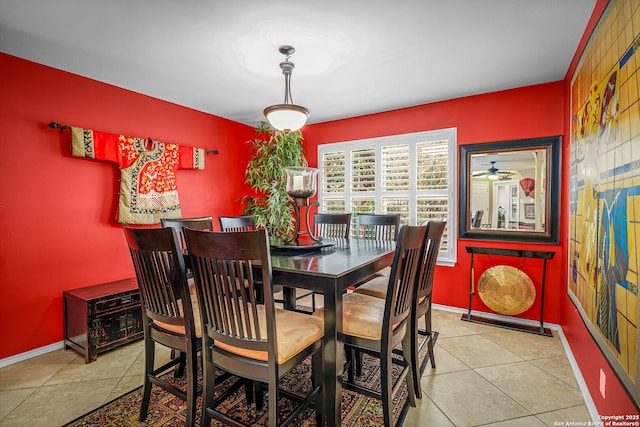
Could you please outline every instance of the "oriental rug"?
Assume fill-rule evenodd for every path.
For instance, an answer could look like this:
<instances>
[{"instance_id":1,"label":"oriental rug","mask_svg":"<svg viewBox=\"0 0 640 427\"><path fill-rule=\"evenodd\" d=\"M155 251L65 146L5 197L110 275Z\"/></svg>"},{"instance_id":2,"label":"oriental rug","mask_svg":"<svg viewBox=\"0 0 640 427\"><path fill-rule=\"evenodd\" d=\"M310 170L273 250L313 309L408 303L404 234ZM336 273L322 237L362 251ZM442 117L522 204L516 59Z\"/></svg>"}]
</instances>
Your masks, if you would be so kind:
<instances>
[{"instance_id":1,"label":"oriental rug","mask_svg":"<svg viewBox=\"0 0 640 427\"><path fill-rule=\"evenodd\" d=\"M62 427L87 427L91 426L134 427L152 426L165 427L181 427L185 425L186 405L184 401L158 387L153 386L149 411L146 422L138 421L139 411L142 395L141 386L70 422ZM379 400L374 399L343 389L342 396L342 425L351 427L368 426L379 426L383 424L382 408ZM247 405L243 386L238 391L234 392L219 408L230 415L241 420L246 424L258 426L267 424L266 397L263 410L256 409L255 404ZM281 381L281 387L299 393L305 393L311 388L309 359L286 375ZM379 360L363 354L363 370L361 377L356 377L356 383L376 390L380 389L380 382ZM398 418L408 404L406 383L401 386L394 400L394 423L398 423ZM310 408L303 412L291 425L301 427L309 427L316 426L314 409ZM293 402L283 398L280 406L282 415L291 412ZM184 387L185 378L174 378L171 372L164 376L179 387ZM426 344L418 355L422 366L429 362ZM233 377L217 386L216 395L234 382L237 378ZM197 406L196 425L199 425L202 406L202 397L198 397ZM399 374L399 367L394 365L395 375ZM212 426L222 425L214 420ZM438 335L434 331L434 343Z\"/></svg>"}]
</instances>

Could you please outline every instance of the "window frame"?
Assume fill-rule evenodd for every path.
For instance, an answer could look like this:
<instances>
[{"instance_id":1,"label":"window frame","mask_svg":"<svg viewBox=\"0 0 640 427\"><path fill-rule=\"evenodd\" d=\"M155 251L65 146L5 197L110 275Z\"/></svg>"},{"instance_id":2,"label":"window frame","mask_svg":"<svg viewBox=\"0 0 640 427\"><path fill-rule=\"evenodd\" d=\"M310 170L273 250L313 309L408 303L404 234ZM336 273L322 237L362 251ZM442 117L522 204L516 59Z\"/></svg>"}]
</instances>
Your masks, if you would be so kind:
<instances>
[{"instance_id":1,"label":"window frame","mask_svg":"<svg viewBox=\"0 0 640 427\"><path fill-rule=\"evenodd\" d=\"M383 199L408 198L409 204L409 224L413 225L417 224L418 206L417 202L418 198L446 197L448 201L447 206L448 213L447 220L447 248L439 252L438 265L454 266L457 260L457 216L458 212L457 201L457 163L456 159L457 147L457 128L448 128L443 129L363 139L320 144L317 148L319 176L318 191L319 212L326 212L325 202L332 200L344 200L345 212L352 212L352 200L357 199L375 199L376 213L382 213ZM419 143L439 140L447 141L447 174L448 184L446 190L417 190L417 167L416 148ZM383 191L382 176L382 149L392 145L409 145L409 190ZM375 189L367 192L355 192L352 188L352 164L351 151L356 150L367 150L372 148L375 153ZM344 152L344 177L345 183L343 192L325 192L324 177L324 154L333 152Z\"/></svg>"}]
</instances>

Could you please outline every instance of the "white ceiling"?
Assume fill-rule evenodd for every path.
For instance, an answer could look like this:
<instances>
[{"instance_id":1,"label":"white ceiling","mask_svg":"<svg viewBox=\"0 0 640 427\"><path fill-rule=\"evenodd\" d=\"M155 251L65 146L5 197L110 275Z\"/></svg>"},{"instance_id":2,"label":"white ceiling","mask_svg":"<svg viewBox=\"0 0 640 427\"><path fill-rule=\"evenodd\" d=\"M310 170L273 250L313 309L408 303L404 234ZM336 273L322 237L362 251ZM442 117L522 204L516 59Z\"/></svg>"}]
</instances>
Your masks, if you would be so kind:
<instances>
[{"instance_id":1,"label":"white ceiling","mask_svg":"<svg viewBox=\"0 0 640 427\"><path fill-rule=\"evenodd\" d=\"M262 109L284 100L284 81L278 63L284 59L277 48L285 43L297 49L291 60L296 64L291 81L293 101L311 110L310 124L459 97L563 79L594 7L596 0L269 0L0 0L0 51L253 126L263 119Z\"/></svg>"}]
</instances>

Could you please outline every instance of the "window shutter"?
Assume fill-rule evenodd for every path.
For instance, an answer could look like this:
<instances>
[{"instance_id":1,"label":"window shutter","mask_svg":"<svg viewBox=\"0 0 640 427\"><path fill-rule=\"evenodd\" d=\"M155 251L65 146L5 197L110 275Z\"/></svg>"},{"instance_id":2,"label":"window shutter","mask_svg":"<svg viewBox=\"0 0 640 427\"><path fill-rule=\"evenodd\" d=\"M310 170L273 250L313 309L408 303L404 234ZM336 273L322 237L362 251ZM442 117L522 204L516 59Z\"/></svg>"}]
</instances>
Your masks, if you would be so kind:
<instances>
[{"instance_id":1,"label":"window shutter","mask_svg":"<svg viewBox=\"0 0 640 427\"><path fill-rule=\"evenodd\" d=\"M448 148L447 141L429 141L427 142L420 142L416 144L417 170L417 190L447 190L448 186Z\"/></svg>"},{"instance_id":2,"label":"window shutter","mask_svg":"<svg viewBox=\"0 0 640 427\"><path fill-rule=\"evenodd\" d=\"M322 188L325 193L345 192L346 173L345 168L346 163L344 150L332 152L324 153L322 157L322 180L323 186Z\"/></svg>"},{"instance_id":3,"label":"window shutter","mask_svg":"<svg viewBox=\"0 0 640 427\"><path fill-rule=\"evenodd\" d=\"M382 191L405 191L409 190L409 145L393 145L382 147L381 153Z\"/></svg>"},{"instance_id":4,"label":"window shutter","mask_svg":"<svg viewBox=\"0 0 640 427\"><path fill-rule=\"evenodd\" d=\"M361 192L374 191L376 187L375 176L375 148L368 148L366 149L360 149L351 151L352 173L352 192Z\"/></svg>"}]
</instances>

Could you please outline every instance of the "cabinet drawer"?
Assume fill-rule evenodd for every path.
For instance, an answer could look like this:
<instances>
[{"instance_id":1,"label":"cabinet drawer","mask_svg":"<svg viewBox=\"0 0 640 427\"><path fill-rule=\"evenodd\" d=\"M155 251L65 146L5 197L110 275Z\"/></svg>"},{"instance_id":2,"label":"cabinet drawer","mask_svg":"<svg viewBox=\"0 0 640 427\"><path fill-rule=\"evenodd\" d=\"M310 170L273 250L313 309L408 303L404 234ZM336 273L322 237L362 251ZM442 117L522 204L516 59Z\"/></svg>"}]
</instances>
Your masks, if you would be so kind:
<instances>
[{"instance_id":1,"label":"cabinet drawer","mask_svg":"<svg viewBox=\"0 0 640 427\"><path fill-rule=\"evenodd\" d=\"M138 291L117 295L103 298L101 298L90 302L90 310L96 317L112 311L140 305L140 295Z\"/></svg>"},{"instance_id":2,"label":"cabinet drawer","mask_svg":"<svg viewBox=\"0 0 640 427\"><path fill-rule=\"evenodd\" d=\"M110 346L114 343L129 339L133 336L143 331L141 312L140 308L134 308L126 310L119 311L106 316L97 317L91 323L90 332L92 343L98 351L106 346Z\"/></svg>"}]
</instances>

